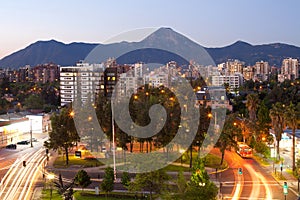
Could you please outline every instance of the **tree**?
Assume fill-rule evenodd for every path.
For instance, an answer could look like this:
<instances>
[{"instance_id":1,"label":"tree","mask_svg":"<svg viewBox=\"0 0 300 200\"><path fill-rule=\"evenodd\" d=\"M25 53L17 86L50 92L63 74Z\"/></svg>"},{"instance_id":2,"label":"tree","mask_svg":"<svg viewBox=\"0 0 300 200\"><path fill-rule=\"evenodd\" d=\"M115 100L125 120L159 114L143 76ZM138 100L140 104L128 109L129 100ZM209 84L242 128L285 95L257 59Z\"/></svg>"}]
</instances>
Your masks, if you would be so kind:
<instances>
[{"instance_id":1,"label":"tree","mask_svg":"<svg viewBox=\"0 0 300 200\"><path fill-rule=\"evenodd\" d=\"M114 187L114 173L113 168L109 167L108 166L105 170L105 173L103 181L100 186L103 191L106 192L106 197L108 194L108 193L112 191Z\"/></svg>"},{"instance_id":2,"label":"tree","mask_svg":"<svg viewBox=\"0 0 300 200\"><path fill-rule=\"evenodd\" d=\"M277 155L279 159L280 157L280 149L279 147L280 141L282 137L283 128L284 124L284 112L282 103L278 102L275 104L273 104L271 111L270 109L270 114L271 122L276 139L277 143Z\"/></svg>"},{"instance_id":3,"label":"tree","mask_svg":"<svg viewBox=\"0 0 300 200\"><path fill-rule=\"evenodd\" d=\"M79 143L80 139L77 133L75 125L73 119L74 111L73 113L72 108L62 108L59 114L55 114L51 116L51 120L52 130L49 134L49 140L45 142L44 146L45 146L50 149L56 150L60 148L63 148L65 152L66 158L66 165L70 164L69 163L69 149L75 145L78 141Z\"/></svg>"},{"instance_id":4,"label":"tree","mask_svg":"<svg viewBox=\"0 0 300 200\"><path fill-rule=\"evenodd\" d=\"M129 188L130 191L135 191L148 190L150 193L150 200L152 200L152 195L153 193L162 194L167 188L167 183L166 183L170 178L164 170L160 169L161 170L154 171L147 173L143 173L137 174L133 182L130 183Z\"/></svg>"},{"instance_id":5,"label":"tree","mask_svg":"<svg viewBox=\"0 0 300 200\"><path fill-rule=\"evenodd\" d=\"M186 192L188 187L188 183L184 176L183 172L181 169L178 173L176 183L178 190L179 196L184 197L184 196Z\"/></svg>"},{"instance_id":6,"label":"tree","mask_svg":"<svg viewBox=\"0 0 300 200\"><path fill-rule=\"evenodd\" d=\"M248 110L249 114L249 118L252 122L256 120L256 112L258 108L259 103L259 99L257 94L248 94L247 97L246 106Z\"/></svg>"},{"instance_id":7,"label":"tree","mask_svg":"<svg viewBox=\"0 0 300 200\"><path fill-rule=\"evenodd\" d=\"M62 195L63 195L65 200L72 200L73 198L74 191L73 188L74 184L74 180L72 180L72 182L66 185L63 184L65 183L63 183L61 174L59 174L59 178L58 183L56 180L54 183L55 187L58 189L58 193Z\"/></svg>"},{"instance_id":8,"label":"tree","mask_svg":"<svg viewBox=\"0 0 300 200\"><path fill-rule=\"evenodd\" d=\"M294 172L296 168L295 161L295 130L296 132L299 117L299 113L297 113L296 106L291 102L289 106L287 108L284 113L284 120L289 127L290 128L292 129L292 137L293 135L292 144L292 168Z\"/></svg>"},{"instance_id":9,"label":"tree","mask_svg":"<svg viewBox=\"0 0 300 200\"><path fill-rule=\"evenodd\" d=\"M24 104L24 106L28 109L43 109L44 102L40 95L36 94L33 94L31 95L25 99Z\"/></svg>"},{"instance_id":10,"label":"tree","mask_svg":"<svg viewBox=\"0 0 300 200\"><path fill-rule=\"evenodd\" d=\"M128 187L130 183L131 180L128 172L123 172L121 179L121 182L124 187Z\"/></svg>"},{"instance_id":11,"label":"tree","mask_svg":"<svg viewBox=\"0 0 300 200\"><path fill-rule=\"evenodd\" d=\"M204 163L202 159L197 159L194 167L192 173L191 178L186 191L183 197L188 200L205 200L216 199L218 193L218 189L214 183L209 180L209 176L206 171L205 168Z\"/></svg>"},{"instance_id":12,"label":"tree","mask_svg":"<svg viewBox=\"0 0 300 200\"><path fill-rule=\"evenodd\" d=\"M222 156L221 157L221 161L220 165L222 165L224 160L225 152L226 149L232 147L236 147L236 143L235 139L237 136L237 135L241 134L241 129L233 125L235 121L237 116L235 114L231 114L231 115L226 116L225 122L221 133L217 143L216 142L216 147L219 148L220 151Z\"/></svg>"},{"instance_id":13,"label":"tree","mask_svg":"<svg viewBox=\"0 0 300 200\"><path fill-rule=\"evenodd\" d=\"M82 189L82 191L84 187L85 188L91 184L92 182L91 183L90 177L85 170L82 170L78 171L74 179L75 184L79 185Z\"/></svg>"}]
</instances>

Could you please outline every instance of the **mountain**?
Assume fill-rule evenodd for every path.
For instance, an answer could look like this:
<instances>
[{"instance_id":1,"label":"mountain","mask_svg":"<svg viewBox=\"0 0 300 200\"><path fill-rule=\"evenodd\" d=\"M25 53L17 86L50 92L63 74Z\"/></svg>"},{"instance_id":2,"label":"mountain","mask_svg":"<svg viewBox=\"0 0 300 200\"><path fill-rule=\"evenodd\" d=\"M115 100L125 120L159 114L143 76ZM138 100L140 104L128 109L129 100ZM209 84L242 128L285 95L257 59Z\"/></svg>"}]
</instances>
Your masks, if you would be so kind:
<instances>
[{"instance_id":1,"label":"mountain","mask_svg":"<svg viewBox=\"0 0 300 200\"><path fill-rule=\"evenodd\" d=\"M300 48L292 45L278 43L258 45L252 45L242 41L238 41L229 46L218 48L205 48L183 35L176 32L169 28L160 28L139 42L124 42L108 44L71 43L65 44L54 40L46 41L38 41L19 51L7 56L0 60L0 67L4 68L8 67L17 68L24 66L28 64L32 66L45 63L52 62L64 66L69 65L73 65L80 60L85 60L89 62L101 62L110 57L115 57L119 63L133 63L141 61L148 63L148 62L165 63L170 60L174 60L181 64L186 64L191 60L198 61L205 65L212 64L214 60L216 64L224 62L229 59L238 59L245 62L248 65L252 65L261 60L268 61L270 65L280 66L283 59L289 57L300 58Z\"/></svg>"},{"instance_id":2,"label":"mountain","mask_svg":"<svg viewBox=\"0 0 300 200\"><path fill-rule=\"evenodd\" d=\"M77 43L65 44L61 42L58 42L54 40L48 41L38 41L32 44L27 47L8 56L7 56L0 60L0 67L4 68L9 67L14 68L18 68L27 65L35 66L35 65L52 62L63 66L66 65L74 65L78 61L84 59L85 57L97 44Z\"/></svg>"},{"instance_id":3,"label":"mountain","mask_svg":"<svg viewBox=\"0 0 300 200\"><path fill-rule=\"evenodd\" d=\"M231 45L225 47L219 48L206 48L207 52L211 55L215 62L216 63L220 63L225 62L229 59L238 59L245 62L247 65L251 65L255 64L255 62L263 60L264 61L268 61L270 65L281 66L282 60L289 57L298 58L300 57L300 48L295 46L286 44L278 43L271 44L255 45L255 46L242 41L238 41Z\"/></svg>"}]
</instances>

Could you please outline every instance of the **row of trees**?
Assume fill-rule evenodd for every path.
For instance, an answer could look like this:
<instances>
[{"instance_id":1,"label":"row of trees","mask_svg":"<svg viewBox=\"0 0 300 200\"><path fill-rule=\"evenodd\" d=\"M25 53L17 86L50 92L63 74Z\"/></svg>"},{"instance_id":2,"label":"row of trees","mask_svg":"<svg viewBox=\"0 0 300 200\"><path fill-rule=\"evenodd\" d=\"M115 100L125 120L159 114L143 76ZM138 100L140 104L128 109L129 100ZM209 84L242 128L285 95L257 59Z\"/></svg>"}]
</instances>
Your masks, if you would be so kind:
<instances>
[{"instance_id":1,"label":"row of trees","mask_svg":"<svg viewBox=\"0 0 300 200\"><path fill-rule=\"evenodd\" d=\"M45 112L49 112L52 110L56 110L59 105L60 101L58 89L59 87L59 83L58 81L51 83L40 83L26 82L22 83L16 82L9 82L7 78L4 78L0 83L0 96L2 97L6 95L12 95L13 99L12 101L8 101L4 98L0 100L0 113L6 113L9 109L13 109L13 110L18 112L22 110L29 109L35 109L44 110Z\"/></svg>"},{"instance_id":2,"label":"row of trees","mask_svg":"<svg viewBox=\"0 0 300 200\"><path fill-rule=\"evenodd\" d=\"M273 131L277 145L276 153L279 158L280 154L280 148L279 144L282 136L283 130L287 127L292 130L292 161L293 159L292 167L295 172L295 132L299 124L300 110L300 97L299 93L300 89L299 79L293 82L287 81L279 85L274 85L272 89L268 87L266 90L259 90L253 91L245 96L246 103L245 106L248 112L244 112L241 106L236 111L242 118L243 135L248 139L248 143L252 144L250 140L266 142L270 144L275 142L273 136L269 132L270 127ZM239 101L244 100L240 97L236 97L234 101Z\"/></svg>"}]
</instances>

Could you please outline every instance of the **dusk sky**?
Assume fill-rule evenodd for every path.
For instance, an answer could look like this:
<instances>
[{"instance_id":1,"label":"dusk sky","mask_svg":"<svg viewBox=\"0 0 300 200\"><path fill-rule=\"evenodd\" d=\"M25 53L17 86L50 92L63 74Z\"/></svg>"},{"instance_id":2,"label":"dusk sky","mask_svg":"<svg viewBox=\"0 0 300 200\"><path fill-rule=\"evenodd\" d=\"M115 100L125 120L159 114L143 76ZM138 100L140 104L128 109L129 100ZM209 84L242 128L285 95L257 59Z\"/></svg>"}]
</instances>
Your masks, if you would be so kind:
<instances>
[{"instance_id":1,"label":"dusk sky","mask_svg":"<svg viewBox=\"0 0 300 200\"><path fill-rule=\"evenodd\" d=\"M19 50L38 40L47 40L54 39L65 43L76 42L86 42L101 43L113 36L125 31L129 31L133 29L148 27L169 27L206 47L222 47L233 43L239 39L254 44L262 44L280 42L300 46L300 25L299 16L300 1L296 0L277 1L273 0L221 0L217 1L209 0L192 0L188 1L176 0L93 0L86 1L80 0L25 0L15 0L13 1L1 1L0 5L1 9L0 16L1 21L0 40L0 58Z\"/></svg>"}]
</instances>

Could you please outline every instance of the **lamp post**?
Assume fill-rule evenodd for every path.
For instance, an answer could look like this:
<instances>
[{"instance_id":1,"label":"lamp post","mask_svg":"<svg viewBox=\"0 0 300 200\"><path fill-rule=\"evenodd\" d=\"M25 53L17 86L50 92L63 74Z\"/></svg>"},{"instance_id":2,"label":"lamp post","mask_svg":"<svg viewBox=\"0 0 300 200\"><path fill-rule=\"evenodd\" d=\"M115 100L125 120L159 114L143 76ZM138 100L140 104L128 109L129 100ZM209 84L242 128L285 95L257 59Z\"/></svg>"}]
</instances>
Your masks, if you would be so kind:
<instances>
[{"instance_id":1,"label":"lamp post","mask_svg":"<svg viewBox=\"0 0 300 200\"><path fill-rule=\"evenodd\" d=\"M30 139L31 147L33 147L32 136L32 119L30 119Z\"/></svg>"},{"instance_id":2,"label":"lamp post","mask_svg":"<svg viewBox=\"0 0 300 200\"><path fill-rule=\"evenodd\" d=\"M115 134L114 119L114 111L113 106L114 108L113 100L111 100L111 104L112 120L112 135L113 151L113 165L114 177L115 182L116 180L116 164L115 149Z\"/></svg>"}]
</instances>

